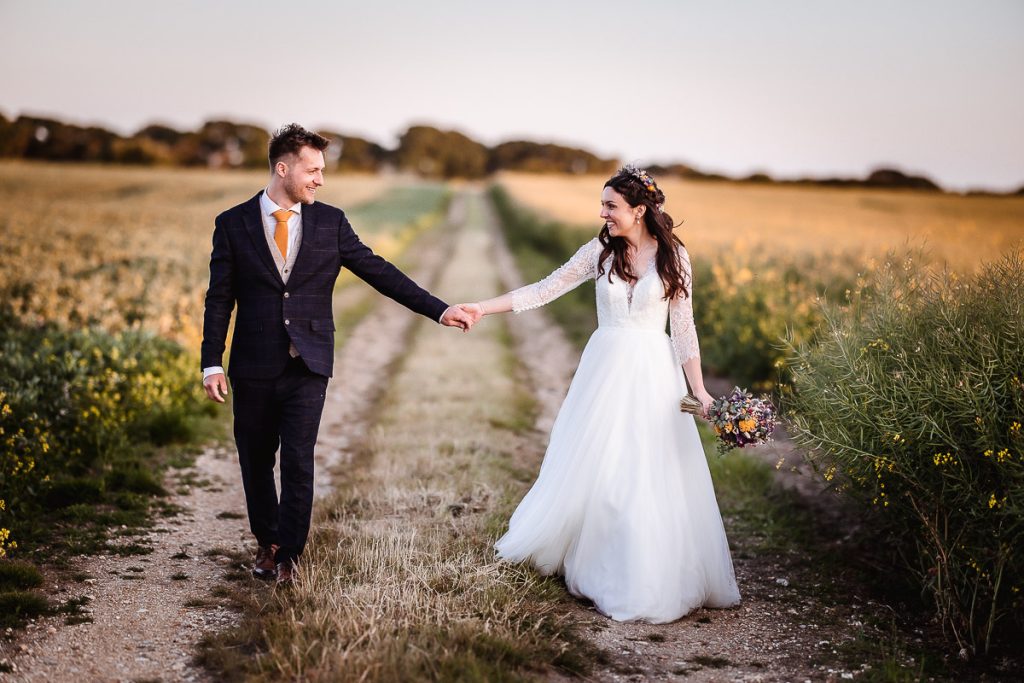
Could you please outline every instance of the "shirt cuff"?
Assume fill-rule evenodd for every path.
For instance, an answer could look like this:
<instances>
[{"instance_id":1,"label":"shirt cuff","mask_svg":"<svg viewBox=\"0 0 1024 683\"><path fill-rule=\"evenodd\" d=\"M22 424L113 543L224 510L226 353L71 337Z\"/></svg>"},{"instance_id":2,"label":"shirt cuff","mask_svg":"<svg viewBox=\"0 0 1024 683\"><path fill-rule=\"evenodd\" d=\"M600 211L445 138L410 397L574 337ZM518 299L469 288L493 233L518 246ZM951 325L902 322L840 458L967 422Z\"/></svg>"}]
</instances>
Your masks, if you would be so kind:
<instances>
[{"instance_id":1,"label":"shirt cuff","mask_svg":"<svg viewBox=\"0 0 1024 683\"><path fill-rule=\"evenodd\" d=\"M211 366L203 369L203 380L214 374L224 374L224 369L219 366Z\"/></svg>"},{"instance_id":2,"label":"shirt cuff","mask_svg":"<svg viewBox=\"0 0 1024 683\"><path fill-rule=\"evenodd\" d=\"M452 307L453 306L448 306L442 313L440 317L439 317L437 321L440 325L444 317L447 313Z\"/></svg>"}]
</instances>

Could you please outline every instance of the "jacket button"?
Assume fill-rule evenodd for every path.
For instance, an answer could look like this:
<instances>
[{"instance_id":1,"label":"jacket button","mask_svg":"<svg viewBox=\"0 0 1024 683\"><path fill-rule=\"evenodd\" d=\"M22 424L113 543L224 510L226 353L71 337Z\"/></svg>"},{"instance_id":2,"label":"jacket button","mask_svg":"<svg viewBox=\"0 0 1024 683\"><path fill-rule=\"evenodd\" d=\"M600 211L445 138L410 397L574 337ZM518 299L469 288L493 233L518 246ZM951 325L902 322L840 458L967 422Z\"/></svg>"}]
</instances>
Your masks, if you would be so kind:
<instances>
[{"instance_id":1,"label":"jacket button","mask_svg":"<svg viewBox=\"0 0 1024 683\"><path fill-rule=\"evenodd\" d=\"M285 325L290 325L290 320L287 319L283 321Z\"/></svg>"},{"instance_id":2,"label":"jacket button","mask_svg":"<svg viewBox=\"0 0 1024 683\"><path fill-rule=\"evenodd\" d=\"M285 292L283 296L284 296L285 300L286 299L290 297L290 294L287 292Z\"/></svg>"}]
</instances>

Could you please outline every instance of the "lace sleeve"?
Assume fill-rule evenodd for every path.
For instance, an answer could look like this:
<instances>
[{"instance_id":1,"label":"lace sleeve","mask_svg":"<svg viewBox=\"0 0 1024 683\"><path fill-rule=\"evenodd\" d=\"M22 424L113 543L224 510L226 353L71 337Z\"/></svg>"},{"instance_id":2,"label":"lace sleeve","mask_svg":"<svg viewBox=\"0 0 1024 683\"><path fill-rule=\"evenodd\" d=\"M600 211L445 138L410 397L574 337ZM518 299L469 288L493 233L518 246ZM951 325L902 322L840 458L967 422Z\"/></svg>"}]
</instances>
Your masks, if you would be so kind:
<instances>
[{"instance_id":1,"label":"lace sleeve","mask_svg":"<svg viewBox=\"0 0 1024 683\"><path fill-rule=\"evenodd\" d=\"M683 247L679 248L685 275L688 281L688 296L677 296L670 303L670 328L672 344L677 358L677 362L681 365L694 358L700 358L699 345L694 322L692 305L693 289L692 269L687 251Z\"/></svg>"},{"instance_id":2,"label":"lace sleeve","mask_svg":"<svg viewBox=\"0 0 1024 683\"><path fill-rule=\"evenodd\" d=\"M533 284L524 286L512 292L512 310L517 313L539 307L546 304L596 276L597 258L601 248L599 240L595 238L581 247L571 259L542 280Z\"/></svg>"}]
</instances>

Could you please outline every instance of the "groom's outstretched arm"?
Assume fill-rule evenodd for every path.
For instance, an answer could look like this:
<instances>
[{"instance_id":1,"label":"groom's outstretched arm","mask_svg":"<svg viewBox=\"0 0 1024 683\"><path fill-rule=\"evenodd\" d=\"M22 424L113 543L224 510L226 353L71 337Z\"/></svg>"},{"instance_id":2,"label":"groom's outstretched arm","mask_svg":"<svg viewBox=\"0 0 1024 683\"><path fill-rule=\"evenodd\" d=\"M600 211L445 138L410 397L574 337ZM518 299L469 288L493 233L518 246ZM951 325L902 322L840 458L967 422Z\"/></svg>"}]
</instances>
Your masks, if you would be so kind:
<instances>
[{"instance_id":1,"label":"groom's outstretched arm","mask_svg":"<svg viewBox=\"0 0 1024 683\"><path fill-rule=\"evenodd\" d=\"M341 264L383 294L412 310L443 324L468 329L474 321L460 309L450 306L421 287L392 264L375 253L359 239L342 211L339 229L339 252L341 259Z\"/></svg>"}]
</instances>

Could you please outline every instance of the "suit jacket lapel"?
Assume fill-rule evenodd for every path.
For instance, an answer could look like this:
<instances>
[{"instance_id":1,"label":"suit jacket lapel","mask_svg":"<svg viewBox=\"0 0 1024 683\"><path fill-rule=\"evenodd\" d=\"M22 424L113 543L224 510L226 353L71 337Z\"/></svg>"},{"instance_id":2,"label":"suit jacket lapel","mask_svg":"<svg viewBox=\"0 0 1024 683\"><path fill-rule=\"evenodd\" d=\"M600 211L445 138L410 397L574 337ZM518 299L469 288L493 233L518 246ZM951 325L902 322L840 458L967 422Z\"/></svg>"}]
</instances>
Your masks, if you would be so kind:
<instances>
[{"instance_id":1,"label":"suit jacket lapel","mask_svg":"<svg viewBox=\"0 0 1024 683\"><path fill-rule=\"evenodd\" d=\"M294 276L296 272L300 270L300 265L309 260L308 252L312 252L312 245L315 243L316 233L318 229L319 204L315 202L312 204L303 206L301 215L302 225L302 237L300 246L294 262L292 275ZM307 254L306 258L303 258L303 253Z\"/></svg>"},{"instance_id":2,"label":"suit jacket lapel","mask_svg":"<svg viewBox=\"0 0 1024 683\"><path fill-rule=\"evenodd\" d=\"M283 281L272 256L270 252L262 219L259 199L263 192L260 192L243 206L243 221L256 250L264 264L283 286Z\"/></svg>"}]
</instances>

